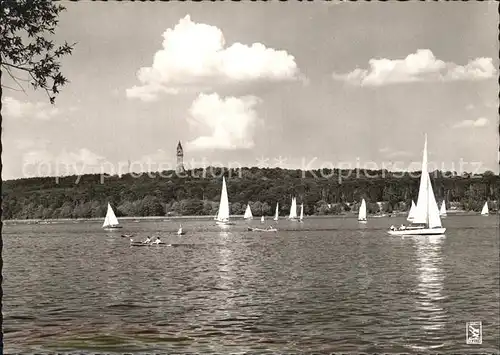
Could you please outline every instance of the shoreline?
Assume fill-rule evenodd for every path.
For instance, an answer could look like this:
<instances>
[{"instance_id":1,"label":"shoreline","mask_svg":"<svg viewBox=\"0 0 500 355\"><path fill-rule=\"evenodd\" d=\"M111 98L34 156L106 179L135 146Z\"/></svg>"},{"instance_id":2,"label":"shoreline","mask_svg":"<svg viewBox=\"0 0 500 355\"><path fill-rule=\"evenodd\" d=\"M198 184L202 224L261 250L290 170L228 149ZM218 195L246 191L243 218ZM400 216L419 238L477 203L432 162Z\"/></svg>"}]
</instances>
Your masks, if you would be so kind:
<instances>
[{"instance_id":1,"label":"shoreline","mask_svg":"<svg viewBox=\"0 0 500 355\"><path fill-rule=\"evenodd\" d=\"M2 220L2 224L11 224L15 223L26 224L41 224L59 222L96 222L103 221L104 217L99 217L95 218L69 218L47 219L10 219ZM192 219L203 220L208 219L212 219L213 215L191 215L189 216L140 216L136 217L130 216L118 217L119 220L126 221L170 221ZM309 218L352 218L357 217L357 213L343 213L345 214L331 215L311 215L305 217ZM368 217L375 218L393 218L404 217L409 212L396 212L392 214L369 214ZM447 211L447 215L473 215L480 214L479 212L460 210ZM243 219L243 215L232 215L229 217L236 219ZM267 216L266 222L273 217L274 216ZM261 217L254 217L253 220L259 220ZM285 216L281 216L280 220L288 218ZM492 211L489 215L498 213Z\"/></svg>"}]
</instances>

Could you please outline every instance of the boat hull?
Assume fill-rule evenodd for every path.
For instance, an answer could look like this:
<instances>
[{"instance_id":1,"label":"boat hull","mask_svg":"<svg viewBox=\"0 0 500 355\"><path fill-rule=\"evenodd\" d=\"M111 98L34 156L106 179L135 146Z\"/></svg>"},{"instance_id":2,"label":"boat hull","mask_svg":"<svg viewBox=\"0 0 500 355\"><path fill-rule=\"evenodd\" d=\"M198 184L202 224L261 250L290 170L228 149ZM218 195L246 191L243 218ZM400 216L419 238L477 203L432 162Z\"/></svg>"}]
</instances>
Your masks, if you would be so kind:
<instances>
[{"instance_id":1,"label":"boat hull","mask_svg":"<svg viewBox=\"0 0 500 355\"><path fill-rule=\"evenodd\" d=\"M367 220L358 220L359 223L367 223Z\"/></svg>"},{"instance_id":2,"label":"boat hull","mask_svg":"<svg viewBox=\"0 0 500 355\"><path fill-rule=\"evenodd\" d=\"M149 246L149 243L136 242L132 242L131 244L130 242L130 246L139 247L145 246Z\"/></svg>"},{"instance_id":3,"label":"boat hull","mask_svg":"<svg viewBox=\"0 0 500 355\"><path fill-rule=\"evenodd\" d=\"M248 231L263 232L277 232L277 229L273 228L274 229L266 229L256 228L252 228L248 227Z\"/></svg>"},{"instance_id":4,"label":"boat hull","mask_svg":"<svg viewBox=\"0 0 500 355\"><path fill-rule=\"evenodd\" d=\"M123 227L119 225L117 226L111 226L103 227L104 230L109 231L117 230L123 228Z\"/></svg>"},{"instance_id":5,"label":"boat hull","mask_svg":"<svg viewBox=\"0 0 500 355\"><path fill-rule=\"evenodd\" d=\"M154 246L163 246L168 245L164 242L156 243L149 243L137 242L133 242L129 244L131 245L129 246L137 247Z\"/></svg>"},{"instance_id":6,"label":"boat hull","mask_svg":"<svg viewBox=\"0 0 500 355\"><path fill-rule=\"evenodd\" d=\"M216 224L221 226L234 225L234 223L233 222L225 221L216 221Z\"/></svg>"},{"instance_id":7,"label":"boat hull","mask_svg":"<svg viewBox=\"0 0 500 355\"><path fill-rule=\"evenodd\" d=\"M411 236L418 235L441 235L445 233L446 229L447 228L414 228L416 229L395 230L390 230L387 232L391 235L396 236L413 235Z\"/></svg>"}]
</instances>

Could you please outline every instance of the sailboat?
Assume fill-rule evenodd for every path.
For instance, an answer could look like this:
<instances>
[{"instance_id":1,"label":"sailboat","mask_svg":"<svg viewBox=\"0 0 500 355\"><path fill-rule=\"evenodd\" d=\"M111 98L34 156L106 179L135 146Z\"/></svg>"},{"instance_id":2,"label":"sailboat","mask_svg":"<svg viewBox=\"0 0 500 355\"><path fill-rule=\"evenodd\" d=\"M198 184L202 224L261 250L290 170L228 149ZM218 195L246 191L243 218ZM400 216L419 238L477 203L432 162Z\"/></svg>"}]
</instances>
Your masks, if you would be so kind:
<instances>
[{"instance_id":1,"label":"sailboat","mask_svg":"<svg viewBox=\"0 0 500 355\"><path fill-rule=\"evenodd\" d=\"M275 213L274 221L278 221L279 217L279 203L277 203Z\"/></svg>"},{"instance_id":2,"label":"sailboat","mask_svg":"<svg viewBox=\"0 0 500 355\"><path fill-rule=\"evenodd\" d=\"M110 204L108 202L107 212L102 228L106 230L113 230L118 229L123 227L121 226L120 226L115 214Z\"/></svg>"},{"instance_id":3,"label":"sailboat","mask_svg":"<svg viewBox=\"0 0 500 355\"><path fill-rule=\"evenodd\" d=\"M244 214L244 219L250 220L254 218L253 217L250 206L251 205L247 204L247 207Z\"/></svg>"},{"instance_id":4,"label":"sailboat","mask_svg":"<svg viewBox=\"0 0 500 355\"><path fill-rule=\"evenodd\" d=\"M486 216L490 215L489 214L488 204L486 201L482 209L481 214L481 215Z\"/></svg>"},{"instance_id":5,"label":"sailboat","mask_svg":"<svg viewBox=\"0 0 500 355\"><path fill-rule=\"evenodd\" d=\"M184 235L185 233L183 230L182 226L181 224L177 232L177 235Z\"/></svg>"},{"instance_id":6,"label":"sailboat","mask_svg":"<svg viewBox=\"0 0 500 355\"><path fill-rule=\"evenodd\" d=\"M229 221L229 204L226 184L225 177L223 177L223 181L220 201L218 213L216 217L216 224L221 225L230 225L234 224Z\"/></svg>"},{"instance_id":7,"label":"sailboat","mask_svg":"<svg viewBox=\"0 0 500 355\"><path fill-rule=\"evenodd\" d=\"M262 215L261 218L261 223L264 223L265 219L264 215Z\"/></svg>"},{"instance_id":8,"label":"sailboat","mask_svg":"<svg viewBox=\"0 0 500 355\"><path fill-rule=\"evenodd\" d=\"M367 218L366 220L367 215L367 211L365 199L362 199L362 200L358 215L358 221L361 223L367 223Z\"/></svg>"},{"instance_id":9,"label":"sailboat","mask_svg":"<svg viewBox=\"0 0 500 355\"><path fill-rule=\"evenodd\" d=\"M447 215L446 205L444 200L443 200L440 210L440 216L442 217L446 217Z\"/></svg>"},{"instance_id":10,"label":"sailboat","mask_svg":"<svg viewBox=\"0 0 500 355\"><path fill-rule=\"evenodd\" d=\"M427 135L425 135L425 139L422 162L422 169L418 197L413 220L409 226L401 226L399 229L392 226L388 232L391 235L437 235L444 234L447 229L442 227L438 206L436 202L428 171L427 154Z\"/></svg>"},{"instance_id":11,"label":"sailboat","mask_svg":"<svg viewBox=\"0 0 500 355\"><path fill-rule=\"evenodd\" d=\"M288 219L291 220L297 220L297 212L296 199L297 198L293 197L290 209L290 213Z\"/></svg>"},{"instance_id":12,"label":"sailboat","mask_svg":"<svg viewBox=\"0 0 500 355\"><path fill-rule=\"evenodd\" d=\"M413 222L416 206L413 200L412 201L412 202L410 210L408 215L407 220L411 222L412 220Z\"/></svg>"},{"instance_id":13,"label":"sailboat","mask_svg":"<svg viewBox=\"0 0 500 355\"><path fill-rule=\"evenodd\" d=\"M303 204L301 204L301 208L300 213L299 220L302 224L303 221L304 215L304 209Z\"/></svg>"}]
</instances>

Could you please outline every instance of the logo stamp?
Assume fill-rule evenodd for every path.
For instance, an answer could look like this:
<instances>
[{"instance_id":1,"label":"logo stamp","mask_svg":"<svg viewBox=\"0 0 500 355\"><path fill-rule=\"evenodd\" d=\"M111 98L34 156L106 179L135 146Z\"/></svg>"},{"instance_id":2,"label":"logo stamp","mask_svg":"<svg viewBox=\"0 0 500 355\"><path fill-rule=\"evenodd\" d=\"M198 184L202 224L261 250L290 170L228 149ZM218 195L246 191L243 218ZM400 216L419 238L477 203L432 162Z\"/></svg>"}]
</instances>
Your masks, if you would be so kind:
<instances>
[{"instance_id":1,"label":"logo stamp","mask_svg":"<svg viewBox=\"0 0 500 355\"><path fill-rule=\"evenodd\" d=\"M466 344L482 344L482 325L481 321L474 321L472 322L467 322L466 325Z\"/></svg>"}]
</instances>

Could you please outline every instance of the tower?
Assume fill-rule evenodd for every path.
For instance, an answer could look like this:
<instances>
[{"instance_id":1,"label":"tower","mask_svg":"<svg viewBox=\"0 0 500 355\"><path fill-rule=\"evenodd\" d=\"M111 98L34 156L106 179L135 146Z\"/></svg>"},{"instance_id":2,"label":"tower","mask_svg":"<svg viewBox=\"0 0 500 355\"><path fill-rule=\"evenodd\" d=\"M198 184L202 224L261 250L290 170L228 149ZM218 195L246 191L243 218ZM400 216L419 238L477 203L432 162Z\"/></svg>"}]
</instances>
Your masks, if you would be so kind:
<instances>
[{"instance_id":1,"label":"tower","mask_svg":"<svg viewBox=\"0 0 500 355\"><path fill-rule=\"evenodd\" d=\"M177 160L176 173L184 173L185 171L183 164L183 149L181 144L179 140L176 151Z\"/></svg>"}]
</instances>

